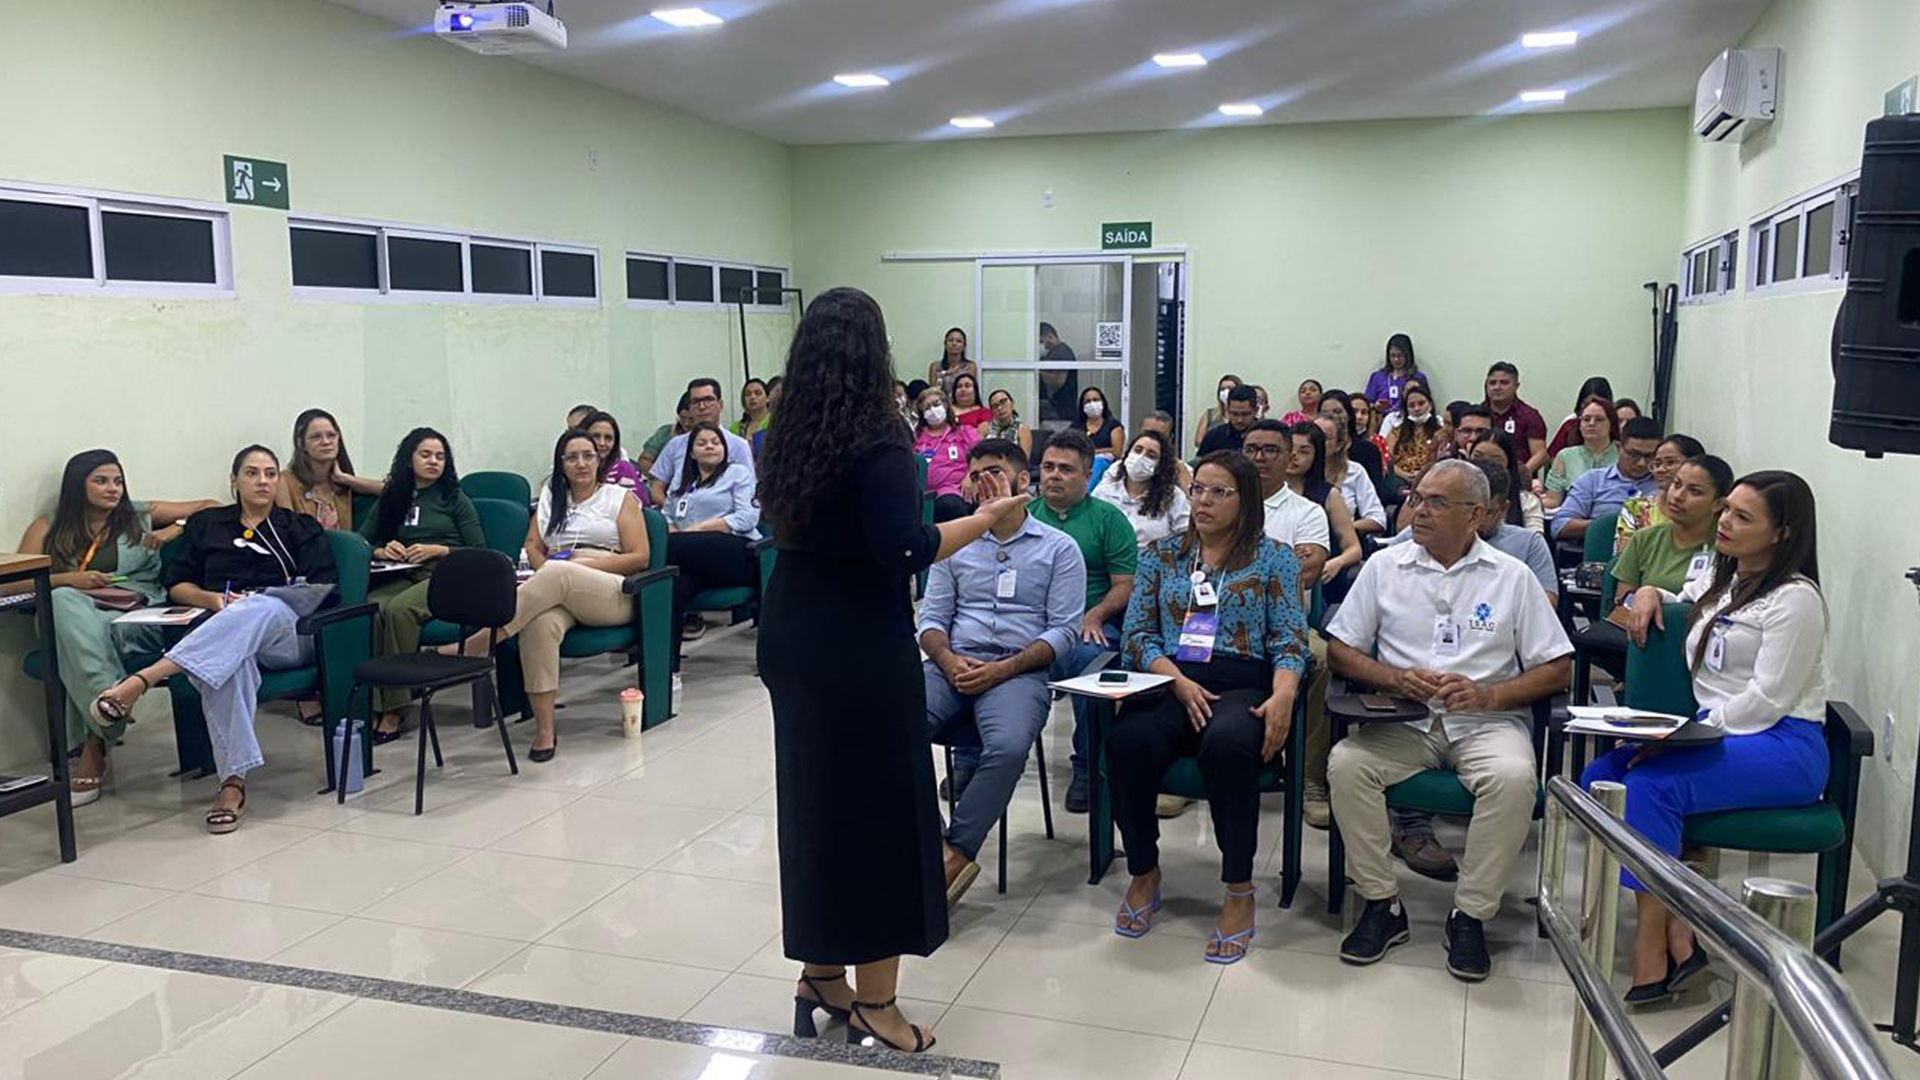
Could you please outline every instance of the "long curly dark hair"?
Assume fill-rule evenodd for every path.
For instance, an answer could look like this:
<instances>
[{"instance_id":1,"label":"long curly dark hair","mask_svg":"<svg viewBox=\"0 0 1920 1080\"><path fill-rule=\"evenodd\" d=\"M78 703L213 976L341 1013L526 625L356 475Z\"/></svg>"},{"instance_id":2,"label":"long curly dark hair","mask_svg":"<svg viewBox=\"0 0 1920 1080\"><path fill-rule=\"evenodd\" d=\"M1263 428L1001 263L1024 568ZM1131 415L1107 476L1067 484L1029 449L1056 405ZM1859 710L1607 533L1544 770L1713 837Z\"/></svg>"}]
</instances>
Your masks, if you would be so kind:
<instances>
[{"instance_id":1,"label":"long curly dark hair","mask_svg":"<svg viewBox=\"0 0 1920 1080\"><path fill-rule=\"evenodd\" d=\"M861 290L841 286L822 293L810 303L794 335L785 367L782 406L772 416L757 463L759 502L777 537L806 528L821 498L844 482L848 466L878 445L909 447L912 443L893 401L894 375L883 314L877 303Z\"/></svg>"},{"instance_id":2,"label":"long curly dark hair","mask_svg":"<svg viewBox=\"0 0 1920 1080\"><path fill-rule=\"evenodd\" d=\"M1147 480L1146 490L1141 500L1141 510L1144 516L1154 519L1170 513L1177 488L1177 458L1167 437L1157 430L1145 430L1136 434L1127 447L1127 454L1109 468L1123 488L1126 479L1125 462L1142 440L1152 441L1157 449L1157 467Z\"/></svg>"},{"instance_id":3,"label":"long curly dark hair","mask_svg":"<svg viewBox=\"0 0 1920 1080\"><path fill-rule=\"evenodd\" d=\"M85 570L78 562L93 544L94 537L88 528L89 502L87 492L88 477L96 470L109 465L120 467L119 459L111 450L95 449L75 454L65 465L55 508L45 546L46 553L52 557L56 571ZM137 542L144 534L130 496L125 490L123 470L122 498L116 507L108 513L99 540L104 547L122 538Z\"/></svg>"},{"instance_id":4,"label":"long curly dark hair","mask_svg":"<svg viewBox=\"0 0 1920 1080\"><path fill-rule=\"evenodd\" d=\"M420 444L430 439L439 442L445 456L444 471L432 486L443 491L459 491L459 480L450 440L436 430L428 427L417 427L409 432L398 444L388 472L385 486L374 507L375 531L371 541L377 546L395 540L408 512L413 505L418 485L413 468L412 458Z\"/></svg>"}]
</instances>

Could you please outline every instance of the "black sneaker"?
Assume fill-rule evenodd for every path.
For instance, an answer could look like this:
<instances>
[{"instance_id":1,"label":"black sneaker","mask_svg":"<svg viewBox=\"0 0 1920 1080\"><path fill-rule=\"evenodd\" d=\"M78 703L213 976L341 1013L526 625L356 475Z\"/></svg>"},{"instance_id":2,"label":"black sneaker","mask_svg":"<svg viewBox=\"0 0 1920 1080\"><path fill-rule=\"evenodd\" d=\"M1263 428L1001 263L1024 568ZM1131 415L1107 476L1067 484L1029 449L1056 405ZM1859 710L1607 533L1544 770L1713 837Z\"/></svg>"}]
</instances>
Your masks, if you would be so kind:
<instances>
[{"instance_id":1,"label":"black sneaker","mask_svg":"<svg viewBox=\"0 0 1920 1080\"><path fill-rule=\"evenodd\" d=\"M1396 897L1380 900L1368 900L1354 929L1342 942L1339 955L1344 962L1361 965L1372 964L1382 959L1391 947L1405 944L1409 939L1408 920L1404 909Z\"/></svg>"},{"instance_id":2,"label":"black sneaker","mask_svg":"<svg viewBox=\"0 0 1920 1080\"><path fill-rule=\"evenodd\" d=\"M1088 776L1085 772L1074 772L1065 796L1065 808L1069 813L1082 814L1090 812L1090 786Z\"/></svg>"},{"instance_id":3,"label":"black sneaker","mask_svg":"<svg viewBox=\"0 0 1920 1080\"><path fill-rule=\"evenodd\" d=\"M1447 970L1457 978L1471 982L1478 982L1488 977L1491 965L1481 921L1465 915L1456 909L1449 915L1446 925Z\"/></svg>"},{"instance_id":4,"label":"black sneaker","mask_svg":"<svg viewBox=\"0 0 1920 1080\"><path fill-rule=\"evenodd\" d=\"M689 612L684 620L681 637L683 641L692 641L697 640L703 636L707 629L704 617L698 613Z\"/></svg>"}]
</instances>

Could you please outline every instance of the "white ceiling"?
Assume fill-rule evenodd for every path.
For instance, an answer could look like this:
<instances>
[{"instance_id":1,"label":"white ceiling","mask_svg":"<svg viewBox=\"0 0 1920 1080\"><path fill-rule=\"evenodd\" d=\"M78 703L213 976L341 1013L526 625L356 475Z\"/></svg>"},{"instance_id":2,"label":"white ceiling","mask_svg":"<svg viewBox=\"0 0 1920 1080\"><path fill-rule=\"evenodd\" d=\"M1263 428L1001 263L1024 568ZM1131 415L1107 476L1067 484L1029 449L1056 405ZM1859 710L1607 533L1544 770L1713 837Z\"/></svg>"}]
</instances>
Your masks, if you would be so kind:
<instances>
[{"instance_id":1,"label":"white ceiling","mask_svg":"<svg viewBox=\"0 0 1920 1080\"><path fill-rule=\"evenodd\" d=\"M1522 89L1563 86L1572 92L1562 109L1612 109L1672 106L1691 102L1694 80L1715 52L1740 40L1770 0L756 0L556 0L572 42L567 52L528 58L529 63L793 145L1177 129L1234 124L1488 115L1543 107L1517 104ZM334 0L413 29L430 24L433 0ZM711 30L675 30L647 16L651 9L697 3L729 21ZM1535 53L1517 44L1525 30L1578 28L1583 40L1572 48ZM1168 71L1150 63L1154 52L1200 51L1211 61L1203 70ZM835 73L874 71L894 80L885 90L847 90L830 82ZM1259 120L1228 120L1215 112L1228 101L1256 101L1268 110ZM961 133L946 125L951 116L985 114L999 125L989 133Z\"/></svg>"}]
</instances>

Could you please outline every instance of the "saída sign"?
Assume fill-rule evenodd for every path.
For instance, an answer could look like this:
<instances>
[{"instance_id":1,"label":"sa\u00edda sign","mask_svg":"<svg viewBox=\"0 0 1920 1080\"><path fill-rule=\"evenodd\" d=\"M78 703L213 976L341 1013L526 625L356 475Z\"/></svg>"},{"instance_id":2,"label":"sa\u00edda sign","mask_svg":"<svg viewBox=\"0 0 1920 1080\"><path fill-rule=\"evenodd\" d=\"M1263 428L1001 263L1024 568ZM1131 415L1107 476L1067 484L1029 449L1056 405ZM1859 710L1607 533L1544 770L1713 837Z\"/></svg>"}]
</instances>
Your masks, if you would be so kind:
<instances>
[{"instance_id":1,"label":"sa\u00edda sign","mask_svg":"<svg viewBox=\"0 0 1920 1080\"><path fill-rule=\"evenodd\" d=\"M1104 223L1101 231L1101 250L1145 249L1153 247L1153 227L1151 221Z\"/></svg>"}]
</instances>

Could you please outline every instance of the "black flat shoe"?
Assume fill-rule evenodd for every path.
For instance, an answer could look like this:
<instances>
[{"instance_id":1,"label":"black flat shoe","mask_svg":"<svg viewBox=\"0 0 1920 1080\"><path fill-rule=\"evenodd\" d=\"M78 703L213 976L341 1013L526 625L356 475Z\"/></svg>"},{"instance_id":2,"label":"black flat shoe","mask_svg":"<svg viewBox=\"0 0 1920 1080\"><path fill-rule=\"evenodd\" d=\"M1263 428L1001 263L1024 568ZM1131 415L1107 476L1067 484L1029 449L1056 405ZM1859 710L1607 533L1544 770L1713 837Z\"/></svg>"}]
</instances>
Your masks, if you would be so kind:
<instances>
[{"instance_id":1,"label":"black flat shoe","mask_svg":"<svg viewBox=\"0 0 1920 1080\"><path fill-rule=\"evenodd\" d=\"M377 728L373 731L372 741L375 746L384 745L400 739L405 732L404 725L391 731L382 731Z\"/></svg>"},{"instance_id":2,"label":"black flat shoe","mask_svg":"<svg viewBox=\"0 0 1920 1080\"><path fill-rule=\"evenodd\" d=\"M1676 993L1683 989L1685 985L1708 968L1708 958L1696 942L1693 952L1687 960L1675 966L1669 959L1670 970L1666 980L1668 991Z\"/></svg>"},{"instance_id":3,"label":"black flat shoe","mask_svg":"<svg viewBox=\"0 0 1920 1080\"><path fill-rule=\"evenodd\" d=\"M1623 997L1624 1004L1637 1007L1649 1005L1670 999L1674 995L1667 979L1663 978L1652 982L1633 985Z\"/></svg>"},{"instance_id":4,"label":"black flat shoe","mask_svg":"<svg viewBox=\"0 0 1920 1080\"><path fill-rule=\"evenodd\" d=\"M536 763L544 763L553 759L557 751L557 734L553 745L545 749L529 748L528 759Z\"/></svg>"}]
</instances>

